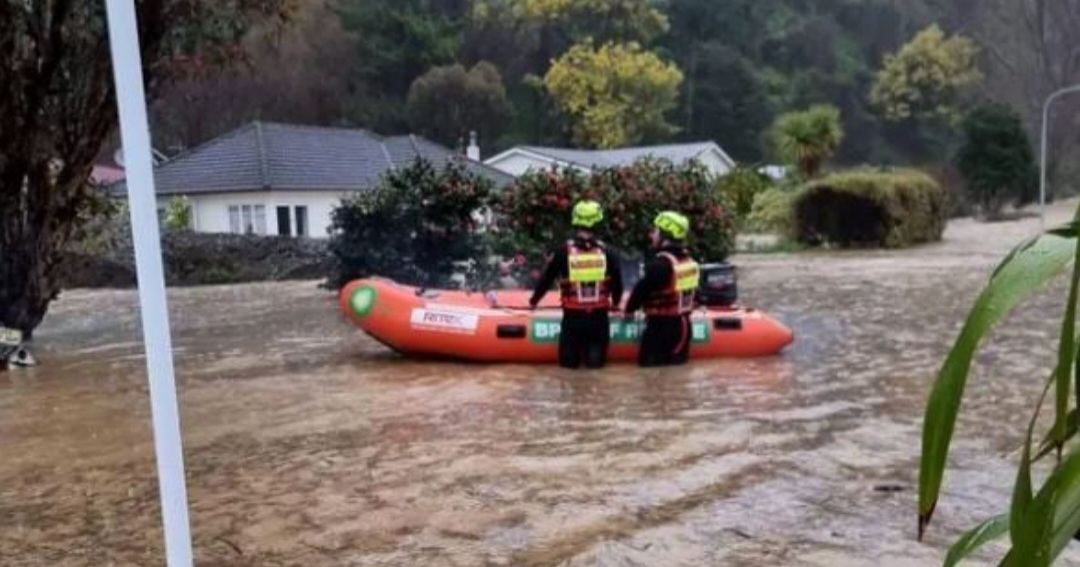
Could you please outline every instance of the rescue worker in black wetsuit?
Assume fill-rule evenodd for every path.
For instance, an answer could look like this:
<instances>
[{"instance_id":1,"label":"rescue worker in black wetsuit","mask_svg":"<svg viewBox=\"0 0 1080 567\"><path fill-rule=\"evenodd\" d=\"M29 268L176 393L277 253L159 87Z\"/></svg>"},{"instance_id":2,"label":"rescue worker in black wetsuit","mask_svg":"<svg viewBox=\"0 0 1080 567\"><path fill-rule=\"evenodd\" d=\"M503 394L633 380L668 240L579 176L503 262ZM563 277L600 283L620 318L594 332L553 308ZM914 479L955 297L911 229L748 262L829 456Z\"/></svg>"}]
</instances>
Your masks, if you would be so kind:
<instances>
[{"instance_id":1,"label":"rescue worker in black wetsuit","mask_svg":"<svg viewBox=\"0 0 1080 567\"><path fill-rule=\"evenodd\" d=\"M663 211L655 219L650 238L651 245L657 254L646 264L644 275L634 288L624 310L628 316L643 308L646 316L639 352L639 365L645 367L663 366L684 364L688 361L692 335L690 316L695 306L694 302L700 275L699 266L686 250L685 241L690 228L688 219L682 214L671 211Z\"/></svg>"},{"instance_id":2,"label":"rescue worker in black wetsuit","mask_svg":"<svg viewBox=\"0 0 1080 567\"><path fill-rule=\"evenodd\" d=\"M554 283L558 281L563 314L559 337L558 354L560 367L577 368L583 364L588 368L601 368L606 364L610 335L609 311L618 307L622 298L623 288L619 257L595 237L594 230L604 218L601 206L593 201L580 201L572 209L572 224L576 231L575 236L555 248L529 302L531 308L535 308Z\"/></svg>"}]
</instances>

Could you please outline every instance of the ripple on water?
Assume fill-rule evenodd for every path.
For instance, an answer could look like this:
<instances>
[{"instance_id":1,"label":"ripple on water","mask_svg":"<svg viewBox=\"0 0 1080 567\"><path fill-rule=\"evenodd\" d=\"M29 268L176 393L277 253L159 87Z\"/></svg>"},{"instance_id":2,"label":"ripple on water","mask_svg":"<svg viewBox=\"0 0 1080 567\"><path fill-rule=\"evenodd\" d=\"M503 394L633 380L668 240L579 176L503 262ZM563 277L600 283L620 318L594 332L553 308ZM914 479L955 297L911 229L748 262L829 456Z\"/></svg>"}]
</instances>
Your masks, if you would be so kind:
<instances>
[{"instance_id":1,"label":"ripple on water","mask_svg":"<svg viewBox=\"0 0 1080 567\"><path fill-rule=\"evenodd\" d=\"M976 291L1018 228L1003 227L997 241L960 222L942 245L909 251L740 258L746 301L775 313L792 326L798 340L783 356L758 360L700 362L681 369L643 371L626 365L580 375L550 367L468 365L404 361L345 325L334 311L333 298L307 282L171 290L196 555L200 565L465 565L634 567L724 565L730 567L910 566L936 564L955 534L1007 506L1014 456L1028 406L1053 355L1060 285L1028 302L988 343L973 374L942 502L927 542L914 542L914 502L921 415L930 383ZM153 564L161 561L159 519L135 296L127 291L66 293L39 334L48 363L32 372L0 374L0 556L13 565ZM1062 564L1080 566L1075 553Z\"/></svg>"}]
</instances>

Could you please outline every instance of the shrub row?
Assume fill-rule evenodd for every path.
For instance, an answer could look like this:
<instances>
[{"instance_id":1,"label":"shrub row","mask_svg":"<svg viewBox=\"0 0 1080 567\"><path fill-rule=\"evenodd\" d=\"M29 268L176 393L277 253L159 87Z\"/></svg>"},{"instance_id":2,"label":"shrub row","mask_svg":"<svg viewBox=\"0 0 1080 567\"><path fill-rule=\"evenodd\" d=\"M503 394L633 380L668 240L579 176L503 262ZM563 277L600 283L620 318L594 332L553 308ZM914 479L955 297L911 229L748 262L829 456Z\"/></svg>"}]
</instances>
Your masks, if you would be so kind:
<instances>
[{"instance_id":1,"label":"shrub row","mask_svg":"<svg viewBox=\"0 0 1080 567\"><path fill-rule=\"evenodd\" d=\"M165 231L162 236L162 248L166 282L169 286L179 286L301 279L319 279L332 274L333 262L325 240L266 236L198 233L183 231ZM107 247L93 251L79 250L69 252L64 261L63 288L129 288L136 284L133 246L129 234L122 234Z\"/></svg>"},{"instance_id":2,"label":"shrub row","mask_svg":"<svg viewBox=\"0 0 1080 567\"><path fill-rule=\"evenodd\" d=\"M878 170L865 168L835 173L804 185L793 200L794 235L801 242L811 245L826 243L841 246L877 246L896 248L940 240L947 221L948 210L946 193L934 179L922 172L908 169Z\"/></svg>"}]
</instances>

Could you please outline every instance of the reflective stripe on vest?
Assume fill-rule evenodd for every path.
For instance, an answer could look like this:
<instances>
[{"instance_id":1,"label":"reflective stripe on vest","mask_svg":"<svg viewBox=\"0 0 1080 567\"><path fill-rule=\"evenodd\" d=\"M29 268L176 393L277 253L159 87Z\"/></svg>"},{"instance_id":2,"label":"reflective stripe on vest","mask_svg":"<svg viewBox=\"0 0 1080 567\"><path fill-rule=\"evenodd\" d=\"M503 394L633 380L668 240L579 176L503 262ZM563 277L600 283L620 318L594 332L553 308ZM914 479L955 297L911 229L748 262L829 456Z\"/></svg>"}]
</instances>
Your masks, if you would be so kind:
<instances>
[{"instance_id":1,"label":"reflective stripe on vest","mask_svg":"<svg viewBox=\"0 0 1080 567\"><path fill-rule=\"evenodd\" d=\"M560 283L561 302L564 309L575 309L588 310L601 308L606 309L611 307L611 301L609 283L607 275L607 257L601 246L588 250L578 249L571 240L567 245L568 277Z\"/></svg>"},{"instance_id":2,"label":"reflective stripe on vest","mask_svg":"<svg viewBox=\"0 0 1080 567\"><path fill-rule=\"evenodd\" d=\"M568 265L569 279L571 283L597 283L603 280L606 276L607 269L606 256L602 251L577 251L572 247L568 252Z\"/></svg>"},{"instance_id":3,"label":"reflective stripe on vest","mask_svg":"<svg viewBox=\"0 0 1080 567\"><path fill-rule=\"evenodd\" d=\"M658 256L666 259L672 266L672 277L668 285L662 290L656 293L647 301L644 309L647 315L654 315L669 316L687 314L693 311L695 295L699 285L700 267L697 262L690 258L680 260L672 254L662 251Z\"/></svg>"},{"instance_id":4,"label":"reflective stripe on vest","mask_svg":"<svg viewBox=\"0 0 1080 567\"><path fill-rule=\"evenodd\" d=\"M673 264L676 291L680 293L696 290L699 285L700 272L699 265L691 259L683 262L678 262L672 255L671 260L675 260Z\"/></svg>"}]
</instances>

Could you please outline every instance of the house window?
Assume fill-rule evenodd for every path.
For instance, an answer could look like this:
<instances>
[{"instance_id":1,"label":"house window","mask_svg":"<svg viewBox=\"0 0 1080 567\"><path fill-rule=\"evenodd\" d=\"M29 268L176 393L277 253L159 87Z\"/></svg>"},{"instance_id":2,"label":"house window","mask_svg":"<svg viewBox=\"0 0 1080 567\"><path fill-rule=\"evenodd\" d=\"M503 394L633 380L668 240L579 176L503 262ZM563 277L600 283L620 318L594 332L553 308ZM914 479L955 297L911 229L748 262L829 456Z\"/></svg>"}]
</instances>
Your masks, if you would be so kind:
<instances>
[{"instance_id":1,"label":"house window","mask_svg":"<svg viewBox=\"0 0 1080 567\"><path fill-rule=\"evenodd\" d=\"M308 211L307 206L295 206L296 232L297 236L305 237L308 236Z\"/></svg>"},{"instance_id":2,"label":"house window","mask_svg":"<svg viewBox=\"0 0 1080 567\"><path fill-rule=\"evenodd\" d=\"M266 214L264 205L230 205L228 208L229 214L230 232L237 234L266 234Z\"/></svg>"},{"instance_id":3,"label":"house window","mask_svg":"<svg viewBox=\"0 0 1080 567\"><path fill-rule=\"evenodd\" d=\"M253 205L253 220L252 227L254 228L248 231L261 235L266 234L266 229L267 223L265 205Z\"/></svg>"},{"instance_id":4,"label":"house window","mask_svg":"<svg viewBox=\"0 0 1080 567\"><path fill-rule=\"evenodd\" d=\"M242 232L241 227L240 207L235 205L228 206L229 220L229 233L238 234Z\"/></svg>"},{"instance_id":5,"label":"house window","mask_svg":"<svg viewBox=\"0 0 1080 567\"><path fill-rule=\"evenodd\" d=\"M277 214L277 220L278 234L282 236L291 236L290 210L288 206L279 206L276 208Z\"/></svg>"}]
</instances>

